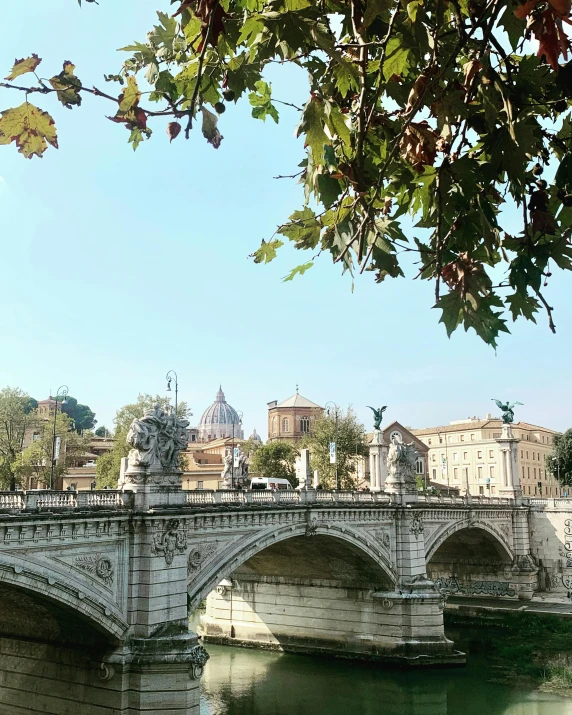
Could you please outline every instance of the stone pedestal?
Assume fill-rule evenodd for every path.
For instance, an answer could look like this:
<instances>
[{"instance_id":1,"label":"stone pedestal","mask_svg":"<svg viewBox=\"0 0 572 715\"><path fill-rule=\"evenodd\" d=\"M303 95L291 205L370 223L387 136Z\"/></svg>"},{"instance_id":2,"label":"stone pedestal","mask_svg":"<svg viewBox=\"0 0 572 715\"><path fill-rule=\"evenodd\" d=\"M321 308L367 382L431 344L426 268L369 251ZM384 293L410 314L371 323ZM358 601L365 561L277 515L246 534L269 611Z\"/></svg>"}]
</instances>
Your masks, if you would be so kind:
<instances>
[{"instance_id":1,"label":"stone pedestal","mask_svg":"<svg viewBox=\"0 0 572 715\"><path fill-rule=\"evenodd\" d=\"M383 440L383 433L379 430L375 430L373 434L373 438L369 448L370 482L370 487L372 492L379 492L384 490L387 473L387 460L388 446Z\"/></svg>"},{"instance_id":2,"label":"stone pedestal","mask_svg":"<svg viewBox=\"0 0 572 715\"><path fill-rule=\"evenodd\" d=\"M517 445L520 440L514 436L512 429L512 425L503 423L502 428L501 437L496 440L499 445L500 453L500 483L499 494L502 496L516 499L522 495L518 471L518 460Z\"/></svg>"},{"instance_id":3,"label":"stone pedestal","mask_svg":"<svg viewBox=\"0 0 572 715\"><path fill-rule=\"evenodd\" d=\"M133 506L138 511L145 511L158 505L165 506L183 506L186 502L186 495L182 489L182 472L178 471L166 472L159 468L154 470L148 467L127 465L120 478L118 487L123 491L130 491L133 495Z\"/></svg>"},{"instance_id":4,"label":"stone pedestal","mask_svg":"<svg viewBox=\"0 0 572 715\"><path fill-rule=\"evenodd\" d=\"M304 490L313 489L313 477L310 465L310 452L307 448L300 451L300 456L297 460L296 465L296 470L298 481L298 489Z\"/></svg>"}]
</instances>

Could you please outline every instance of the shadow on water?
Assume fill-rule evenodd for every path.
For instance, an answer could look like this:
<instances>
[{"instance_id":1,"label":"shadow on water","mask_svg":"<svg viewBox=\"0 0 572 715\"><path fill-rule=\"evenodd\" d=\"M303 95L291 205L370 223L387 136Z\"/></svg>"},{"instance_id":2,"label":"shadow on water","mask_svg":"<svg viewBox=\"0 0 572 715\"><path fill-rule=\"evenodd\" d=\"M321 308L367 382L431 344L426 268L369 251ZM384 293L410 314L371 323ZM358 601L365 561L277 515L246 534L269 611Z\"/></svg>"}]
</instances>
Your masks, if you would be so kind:
<instances>
[{"instance_id":1,"label":"shadow on water","mask_svg":"<svg viewBox=\"0 0 572 715\"><path fill-rule=\"evenodd\" d=\"M538 692L533 685L510 685L491 681L496 675L488 657L482 653L472 655L467 668L408 671L385 670L380 665L210 645L208 649L211 657L202 680L201 715L377 715L381 713L391 715L572 715L572 700L550 693Z\"/></svg>"}]
</instances>

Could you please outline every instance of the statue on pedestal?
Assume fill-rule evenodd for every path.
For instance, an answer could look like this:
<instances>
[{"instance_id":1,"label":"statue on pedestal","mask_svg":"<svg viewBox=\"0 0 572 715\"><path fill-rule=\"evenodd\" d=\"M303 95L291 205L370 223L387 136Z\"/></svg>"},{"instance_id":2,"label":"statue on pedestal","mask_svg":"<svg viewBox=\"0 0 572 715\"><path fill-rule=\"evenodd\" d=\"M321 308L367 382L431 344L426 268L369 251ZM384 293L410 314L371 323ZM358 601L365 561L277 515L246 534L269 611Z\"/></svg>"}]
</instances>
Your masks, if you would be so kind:
<instances>
[{"instance_id":1,"label":"statue on pedestal","mask_svg":"<svg viewBox=\"0 0 572 715\"><path fill-rule=\"evenodd\" d=\"M224 461L224 467L221 475L221 479L224 484L224 488L227 489L239 486L244 486L248 477L248 465L247 456L239 447L237 465L233 469L233 463L234 459L232 453L225 456Z\"/></svg>"},{"instance_id":2,"label":"statue on pedestal","mask_svg":"<svg viewBox=\"0 0 572 715\"><path fill-rule=\"evenodd\" d=\"M385 484L385 491L389 492L416 493L416 481L415 477L416 457L415 447L413 443L405 444L399 441L396 437L392 437L388 452L387 461L388 475Z\"/></svg>"},{"instance_id":3,"label":"statue on pedestal","mask_svg":"<svg viewBox=\"0 0 572 715\"><path fill-rule=\"evenodd\" d=\"M386 411L387 405L377 409L370 406L367 407L372 410L374 418L374 430L379 430L382 422L383 414Z\"/></svg>"},{"instance_id":4,"label":"statue on pedestal","mask_svg":"<svg viewBox=\"0 0 572 715\"><path fill-rule=\"evenodd\" d=\"M494 401L499 409L503 412L502 419L504 424L512 424L514 421L514 412L513 407L517 405L523 405L523 403L517 401L513 403L506 402L505 403L492 397L492 401Z\"/></svg>"},{"instance_id":5,"label":"statue on pedestal","mask_svg":"<svg viewBox=\"0 0 572 715\"><path fill-rule=\"evenodd\" d=\"M132 469L139 470L143 468L151 472L161 472L172 474L179 471L179 453L187 447L188 439L187 429L189 422L183 418L178 418L172 409L164 410L156 404L151 409L146 410L142 418L134 419L127 434L127 441L132 447L129 453L127 470Z\"/></svg>"}]
</instances>

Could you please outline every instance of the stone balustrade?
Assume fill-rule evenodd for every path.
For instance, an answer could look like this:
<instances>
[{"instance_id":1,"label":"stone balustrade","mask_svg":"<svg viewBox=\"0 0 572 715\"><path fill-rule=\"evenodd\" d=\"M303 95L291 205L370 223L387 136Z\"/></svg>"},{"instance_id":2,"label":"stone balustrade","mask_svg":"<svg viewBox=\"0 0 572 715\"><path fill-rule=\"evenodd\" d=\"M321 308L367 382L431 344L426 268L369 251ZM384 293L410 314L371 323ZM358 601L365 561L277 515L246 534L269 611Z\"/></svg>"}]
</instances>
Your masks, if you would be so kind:
<instances>
[{"instance_id":1,"label":"stone balustrade","mask_svg":"<svg viewBox=\"0 0 572 715\"><path fill-rule=\"evenodd\" d=\"M346 506L350 504L369 504L374 505L395 503L392 495L381 492L370 492L323 490L293 490L182 490L188 507L259 505L290 505L314 503L331 506ZM70 510L82 511L107 509L112 510L129 508L131 504L131 493L113 490L64 491L45 490L15 491L0 492L0 511L9 513L37 511ZM431 495L420 493L415 495L413 500L421 504L474 505L510 505L514 503L513 499L502 497L443 495ZM522 503L527 503L533 506L549 506L553 508L569 508L572 503L572 499L522 498Z\"/></svg>"}]
</instances>

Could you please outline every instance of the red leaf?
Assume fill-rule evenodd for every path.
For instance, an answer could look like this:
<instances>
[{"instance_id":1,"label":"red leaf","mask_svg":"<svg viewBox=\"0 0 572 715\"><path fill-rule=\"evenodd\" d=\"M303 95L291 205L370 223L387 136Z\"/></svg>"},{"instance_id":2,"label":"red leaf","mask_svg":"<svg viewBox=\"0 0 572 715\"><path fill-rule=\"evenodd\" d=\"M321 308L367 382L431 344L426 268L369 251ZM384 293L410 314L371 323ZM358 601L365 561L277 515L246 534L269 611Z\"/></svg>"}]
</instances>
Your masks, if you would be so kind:
<instances>
[{"instance_id":1,"label":"red leaf","mask_svg":"<svg viewBox=\"0 0 572 715\"><path fill-rule=\"evenodd\" d=\"M170 139L170 142L178 136L181 130L181 125L177 122L170 122L167 126L167 133Z\"/></svg>"}]
</instances>

